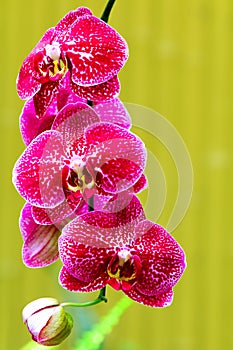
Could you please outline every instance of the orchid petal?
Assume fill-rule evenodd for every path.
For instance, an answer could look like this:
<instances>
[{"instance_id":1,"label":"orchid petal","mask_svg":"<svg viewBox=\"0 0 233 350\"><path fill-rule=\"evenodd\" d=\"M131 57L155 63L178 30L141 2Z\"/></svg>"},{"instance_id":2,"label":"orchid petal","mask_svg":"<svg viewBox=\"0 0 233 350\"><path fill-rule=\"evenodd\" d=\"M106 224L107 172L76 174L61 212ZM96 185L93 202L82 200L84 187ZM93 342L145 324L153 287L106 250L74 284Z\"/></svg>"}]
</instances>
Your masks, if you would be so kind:
<instances>
[{"instance_id":1,"label":"orchid petal","mask_svg":"<svg viewBox=\"0 0 233 350\"><path fill-rule=\"evenodd\" d=\"M97 185L102 188L105 192L114 193L128 189L138 181L142 174L145 167L146 159L146 152L144 144L137 136L122 128L113 124L104 123L100 123L86 128L85 135L87 144L92 144L87 156L87 164L89 169L93 169L97 172L96 179Z\"/></svg>"},{"instance_id":2,"label":"orchid petal","mask_svg":"<svg viewBox=\"0 0 233 350\"><path fill-rule=\"evenodd\" d=\"M56 104L55 102L51 104L46 112L46 114L43 118L39 119L37 118L35 110L34 105L33 99L29 99L25 104L20 117L20 129L24 143L28 146L32 140L42 132L50 129L56 114Z\"/></svg>"},{"instance_id":3,"label":"orchid petal","mask_svg":"<svg viewBox=\"0 0 233 350\"><path fill-rule=\"evenodd\" d=\"M143 174L142 174L138 181L133 185L133 189L134 193L138 193L147 188L148 184L148 182L146 176Z\"/></svg>"},{"instance_id":4,"label":"orchid petal","mask_svg":"<svg viewBox=\"0 0 233 350\"><path fill-rule=\"evenodd\" d=\"M65 224L68 222L64 222L64 220L70 218L75 211L75 215L82 215L84 211L85 212L82 207L82 210L79 210L79 206L81 202L81 196L70 195L72 196L66 198L62 203L57 206L53 208L46 208L32 207L32 214L35 221L39 224L45 225L49 225L54 224L60 228Z\"/></svg>"},{"instance_id":5,"label":"orchid petal","mask_svg":"<svg viewBox=\"0 0 233 350\"><path fill-rule=\"evenodd\" d=\"M59 81L49 81L49 82L42 84L40 89L34 97L33 97L36 114L39 118L43 117L50 104L51 104L54 98L57 94L59 90Z\"/></svg>"},{"instance_id":6,"label":"orchid petal","mask_svg":"<svg viewBox=\"0 0 233 350\"><path fill-rule=\"evenodd\" d=\"M109 260L108 251L104 248L99 248L97 249L96 245L85 245L85 237L83 237L82 241L78 242L75 238L77 238L75 233L74 237L62 234L59 240L59 254L62 261L66 268L72 276L84 282L89 283L91 282L101 275L106 271ZM89 239L90 232L93 235L93 227L87 226L80 224L75 227L82 232L78 232L79 238L83 233L87 235ZM93 241L96 239L93 236ZM75 218L71 223L76 220Z\"/></svg>"},{"instance_id":7,"label":"orchid petal","mask_svg":"<svg viewBox=\"0 0 233 350\"><path fill-rule=\"evenodd\" d=\"M61 170L63 166L62 157L63 148L62 144L61 135L55 131L46 131L34 139L23 153L16 163L13 172L13 182L16 188L22 197L27 200L30 204L41 207L54 207L61 203L64 199L64 194L62 186L62 179Z\"/></svg>"},{"instance_id":8,"label":"orchid petal","mask_svg":"<svg viewBox=\"0 0 233 350\"><path fill-rule=\"evenodd\" d=\"M66 225L59 240L59 251L61 260L71 275L76 278L84 282L91 282L106 271L109 262L113 254L117 251L118 247L124 247L129 246L134 238L134 234L133 230L136 222L142 219L143 211L140 203L135 196L128 206L121 211L116 213L90 212L75 219Z\"/></svg>"},{"instance_id":9,"label":"orchid petal","mask_svg":"<svg viewBox=\"0 0 233 350\"><path fill-rule=\"evenodd\" d=\"M178 282L186 266L185 257L183 250L171 235L162 227L147 220L146 220L139 223L136 228L135 233L138 238L135 240L134 247L142 262L142 270L136 286L137 290L143 294L150 296L158 295L168 291L170 289Z\"/></svg>"},{"instance_id":10,"label":"orchid petal","mask_svg":"<svg viewBox=\"0 0 233 350\"><path fill-rule=\"evenodd\" d=\"M86 15L92 15L92 14L91 10L85 7L80 7L73 11L71 11L62 18L56 26L55 29L59 39L59 34L64 34L67 32L67 28L68 28L73 25L73 24L78 18L79 17Z\"/></svg>"},{"instance_id":11,"label":"orchid petal","mask_svg":"<svg viewBox=\"0 0 233 350\"><path fill-rule=\"evenodd\" d=\"M85 128L95 123L99 122L99 118L92 108L85 104L80 102L73 104L68 104L60 111L55 119L53 124L52 129L60 132L63 137L64 148L68 154L73 155L74 153L77 155L83 154L83 150L84 146L79 140L82 139Z\"/></svg>"},{"instance_id":12,"label":"orchid petal","mask_svg":"<svg viewBox=\"0 0 233 350\"><path fill-rule=\"evenodd\" d=\"M37 226L32 216L31 211L32 206L28 203L26 202L21 211L19 221L19 225L23 240L25 241L30 235L31 233L31 231L35 230Z\"/></svg>"},{"instance_id":13,"label":"orchid petal","mask_svg":"<svg viewBox=\"0 0 233 350\"><path fill-rule=\"evenodd\" d=\"M114 77L105 82L102 83L97 85L87 86L82 86L75 83L71 80L71 88L74 94L75 94L80 98L97 102L101 101L110 100L118 96L118 95L120 91L120 84L119 80L117 76L114 76Z\"/></svg>"},{"instance_id":14,"label":"orchid petal","mask_svg":"<svg viewBox=\"0 0 233 350\"><path fill-rule=\"evenodd\" d=\"M79 97L73 92L71 88L70 74L68 71L61 81L59 87L59 91L57 97L57 105L58 111L59 111L69 103L86 102L86 101Z\"/></svg>"},{"instance_id":15,"label":"orchid petal","mask_svg":"<svg viewBox=\"0 0 233 350\"><path fill-rule=\"evenodd\" d=\"M69 261L71 255L75 254L75 248L69 253L69 249L71 245L77 246L79 243L81 246L80 250L84 245L88 249L102 249L114 251L118 246L129 246L134 239L134 228L137 223L145 219L145 216L140 202L135 195L128 198L130 199L125 199L125 207L119 211L113 212L106 212L94 211L78 217L65 226L62 233L61 240L64 243L67 239L69 240L68 249L64 246L61 250L61 256L64 257L63 261ZM63 263L65 264L67 267L67 263Z\"/></svg>"},{"instance_id":16,"label":"orchid petal","mask_svg":"<svg viewBox=\"0 0 233 350\"><path fill-rule=\"evenodd\" d=\"M24 242L22 254L25 265L29 267L41 267L46 266L52 263L58 259L58 238L60 235L60 231L53 225L49 225L45 226L36 224L32 217L30 204L26 203L22 210L20 218L20 227Z\"/></svg>"},{"instance_id":17,"label":"orchid petal","mask_svg":"<svg viewBox=\"0 0 233 350\"><path fill-rule=\"evenodd\" d=\"M94 280L90 282L84 282L77 279L70 274L67 269L63 266L60 272L59 279L59 281L63 288L64 288L70 291L77 292L91 292L99 290L104 287L107 283L108 278L110 277L105 273L98 277Z\"/></svg>"},{"instance_id":18,"label":"orchid petal","mask_svg":"<svg viewBox=\"0 0 233 350\"><path fill-rule=\"evenodd\" d=\"M132 124L130 116L122 103L119 98L114 98L114 99L107 101L98 102L97 104L94 104L94 108L96 112L99 116L102 122L107 122L111 123L116 124L126 129L130 128Z\"/></svg>"},{"instance_id":19,"label":"orchid petal","mask_svg":"<svg viewBox=\"0 0 233 350\"><path fill-rule=\"evenodd\" d=\"M100 84L114 77L123 66L128 57L128 49L125 40L112 28L108 24L93 16L82 16L78 18L70 29L68 35L65 36L66 43L64 45L64 49L72 64L72 79L77 85L87 86Z\"/></svg>"},{"instance_id":20,"label":"orchid petal","mask_svg":"<svg viewBox=\"0 0 233 350\"><path fill-rule=\"evenodd\" d=\"M136 285L135 286L128 290L123 292L130 298L137 302L147 306L160 308L169 306L172 302L173 298L173 291L171 290L165 293L161 294L157 296L148 296L143 294L138 291Z\"/></svg>"},{"instance_id":21,"label":"orchid petal","mask_svg":"<svg viewBox=\"0 0 233 350\"><path fill-rule=\"evenodd\" d=\"M24 60L17 78L17 87L18 93L21 99L27 99L31 97L38 91L39 91L41 85L36 78L36 74L34 64L34 55L38 52L43 50L45 46L45 45L50 43L54 35L54 28L51 28L46 31L44 35L28 56Z\"/></svg>"}]
</instances>

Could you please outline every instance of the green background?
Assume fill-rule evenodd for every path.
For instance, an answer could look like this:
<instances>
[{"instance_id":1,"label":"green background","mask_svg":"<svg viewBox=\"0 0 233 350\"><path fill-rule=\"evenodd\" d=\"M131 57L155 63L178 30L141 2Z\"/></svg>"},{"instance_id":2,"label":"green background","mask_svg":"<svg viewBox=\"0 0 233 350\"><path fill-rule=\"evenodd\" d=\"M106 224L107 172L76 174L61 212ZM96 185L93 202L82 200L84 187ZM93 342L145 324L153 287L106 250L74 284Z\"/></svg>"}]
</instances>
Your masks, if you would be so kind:
<instances>
[{"instance_id":1,"label":"green background","mask_svg":"<svg viewBox=\"0 0 233 350\"><path fill-rule=\"evenodd\" d=\"M123 316L120 323L106 339L102 349L117 350L216 350L233 348L232 325L233 304L232 299L233 291L232 272L233 260L232 217L232 144L233 76L232 72L233 52L232 42L233 30L233 0L175 0L149 1L117 0L109 22L126 38L130 49L130 59L120 75L122 87L121 100L136 103L156 110L168 119L180 133L188 148L193 164L195 178L193 196L189 211L182 222L173 233L187 253L188 267L182 279L176 287L174 302L168 309L150 309L134 303ZM40 38L47 28L54 25L68 11L82 5L89 6L97 17L101 14L105 1L9 0L1 3L0 20L1 30L0 83L1 163L0 179L1 197L1 244L0 269L1 285L0 312L1 316L0 349L5 350L18 349L29 340L29 335L21 320L21 309L30 301L42 296L52 296L64 301L76 297L71 293L64 293L57 283L58 264L41 270L30 270L21 263L21 237L18 227L18 218L23 202L11 184L11 173L14 163L24 148L18 128L18 119L23 103L18 97L15 88L15 80L22 61ZM77 336L88 326L90 320L98 321L98 315L105 315L120 297L120 293L109 289L109 305L101 304L86 312L80 311L75 328ZM158 149L155 156L166 165L166 155ZM164 164L164 170L169 183L174 176ZM164 224L169 207L168 203L159 223ZM72 337L63 344L62 349L71 349Z\"/></svg>"}]
</instances>

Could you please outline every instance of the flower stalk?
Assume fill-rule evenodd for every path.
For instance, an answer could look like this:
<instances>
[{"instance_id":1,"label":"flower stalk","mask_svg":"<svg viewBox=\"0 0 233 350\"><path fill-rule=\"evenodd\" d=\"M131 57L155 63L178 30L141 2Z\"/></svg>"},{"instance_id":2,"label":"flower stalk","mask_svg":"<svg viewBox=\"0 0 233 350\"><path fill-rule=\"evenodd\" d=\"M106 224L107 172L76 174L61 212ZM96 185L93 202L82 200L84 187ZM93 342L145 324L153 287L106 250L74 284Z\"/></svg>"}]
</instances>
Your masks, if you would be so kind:
<instances>
[{"instance_id":1,"label":"flower stalk","mask_svg":"<svg viewBox=\"0 0 233 350\"><path fill-rule=\"evenodd\" d=\"M110 13L112 9L115 2L115 0L109 0L107 4L101 17L102 20L107 23L109 19Z\"/></svg>"},{"instance_id":2,"label":"flower stalk","mask_svg":"<svg viewBox=\"0 0 233 350\"><path fill-rule=\"evenodd\" d=\"M87 307L92 306L98 304L102 302L107 302L107 299L105 295L106 293L106 287L105 287L101 289L99 295L95 300L88 302L84 303L66 302L59 304L63 307Z\"/></svg>"}]
</instances>

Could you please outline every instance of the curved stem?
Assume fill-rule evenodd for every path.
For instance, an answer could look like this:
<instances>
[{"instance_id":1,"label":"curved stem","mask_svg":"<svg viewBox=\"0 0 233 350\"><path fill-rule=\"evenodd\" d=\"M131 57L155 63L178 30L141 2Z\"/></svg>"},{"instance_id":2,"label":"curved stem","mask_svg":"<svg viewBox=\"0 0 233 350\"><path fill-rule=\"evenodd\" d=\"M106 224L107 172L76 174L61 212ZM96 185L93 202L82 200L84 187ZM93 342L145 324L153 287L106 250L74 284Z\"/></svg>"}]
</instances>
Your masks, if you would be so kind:
<instances>
[{"instance_id":1,"label":"curved stem","mask_svg":"<svg viewBox=\"0 0 233 350\"><path fill-rule=\"evenodd\" d=\"M109 18L110 13L115 2L115 0L109 0L107 4L101 17L102 20L107 23Z\"/></svg>"},{"instance_id":2,"label":"curved stem","mask_svg":"<svg viewBox=\"0 0 233 350\"><path fill-rule=\"evenodd\" d=\"M98 298L92 301L84 303L66 302L60 304L60 306L65 307L69 307L67 306L74 307L87 307L98 304L98 303L103 302L107 302L107 299L105 295L106 291L106 287L105 287L100 290L100 292Z\"/></svg>"},{"instance_id":3,"label":"curved stem","mask_svg":"<svg viewBox=\"0 0 233 350\"><path fill-rule=\"evenodd\" d=\"M99 303L103 301L104 300L98 299L96 299L96 300L84 303L67 302L61 303L60 306L65 307L87 307L98 304Z\"/></svg>"},{"instance_id":4,"label":"curved stem","mask_svg":"<svg viewBox=\"0 0 233 350\"><path fill-rule=\"evenodd\" d=\"M100 291L98 298L99 298L103 301L107 302L106 293L106 287L107 286L103 287Z\"/></svg>"}]
</instances>

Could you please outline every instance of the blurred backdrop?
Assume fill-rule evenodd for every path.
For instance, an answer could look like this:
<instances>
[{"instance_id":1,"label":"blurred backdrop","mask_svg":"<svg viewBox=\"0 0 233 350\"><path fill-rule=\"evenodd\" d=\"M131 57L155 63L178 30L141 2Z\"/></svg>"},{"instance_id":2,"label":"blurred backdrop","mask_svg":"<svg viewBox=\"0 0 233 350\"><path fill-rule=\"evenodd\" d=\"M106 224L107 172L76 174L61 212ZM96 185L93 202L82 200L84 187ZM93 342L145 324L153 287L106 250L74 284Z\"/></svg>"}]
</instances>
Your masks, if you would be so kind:
<instances>
[{"instance_id":1,"label":"blurred backdrop","mask_svg":"<svg viewBox=\"0 0 233 350\"><path fill-rule=\"evenodd\" d=\"M185 274L175 289L175 297L172 306L162 310L147 308L134 302L102 345L102 350L216 350L233 348L232 328L233 296L232 268L233 264L232 213L232 179L233 175L232 152L233 72L232 68L233 54L232 38L233 32L233 2L229 0L161 0L127 1L117 0L109 21L127 40L130 50L130 58L120 75L122 87L120 98L124 101L145 106L161 113L179 132L187 146L192 160L194 172L194 187L191 205L185 217L173 234L186 251L188 264ZM59 263L41 270L31 270L25 267L21 260L22 241L18 226L18 218L23 201L12 186L11 175L13 164L24 149L18 126L18 120L23 104L17 95L15 87L16 76L23 60L48 27L55 25L65 13L79 6L89 6L96 16L101 16L106 0L84 1L42 0L38 1L20 0L8 0L0 4L1 47L0 64L1 83L0 88L1 169L0 174L1 202L1 248L0 263L1 293L0 301L1 325L0 350L19 350L31 338L21 320L21 310L29 301L44 296L52 296L62 300L78 299L83 301L89 298L62 291L57 282ZM121 294L109 289L109 301L108 305L101 304L91 309L72 313L77 320L74 331L77 337L115 304ZM143 134L144 141L163 165L169 189L166 204L158 223L165 225L172 209L168 199L174 197L173 174L170 170L168 157L159 145L157 149L150 142L149 135ZM70 337L60 349L70 350L74 341ZM154 201L156 207L156 188Z\"/></svg>"}]
</instances>

